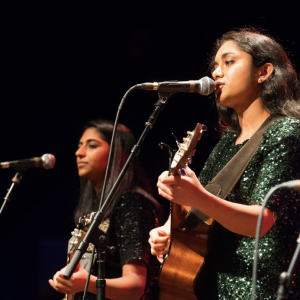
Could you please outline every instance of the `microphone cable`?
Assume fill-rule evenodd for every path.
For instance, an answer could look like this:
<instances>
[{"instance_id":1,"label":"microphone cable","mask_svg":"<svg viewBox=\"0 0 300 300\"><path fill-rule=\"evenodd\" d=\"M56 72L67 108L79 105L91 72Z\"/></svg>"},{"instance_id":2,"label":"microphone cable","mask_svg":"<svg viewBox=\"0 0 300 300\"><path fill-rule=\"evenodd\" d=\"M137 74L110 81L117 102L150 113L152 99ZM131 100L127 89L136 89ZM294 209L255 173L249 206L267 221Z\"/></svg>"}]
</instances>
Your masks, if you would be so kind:
<instances>
[{"instance_id":1,"label":"microphone cable","mask_svg":"<svg viewBox=\"0 0 300 300\"><path fill-rule=\"evenodd\" d=\"M101 198L100 197L99 211L101 208L103 203L106 186L108 177L108 175L112 159L112 150L114 145L115 135L116 130L119 118L120 113L126 100L128 96L133 90L137 89L137 85L135 85L128 89L127 91L124 95L119 105L115 120L113 130L110 146L110 148L107 166L106 169L105 176L102 189Z\"/></svg>"}]
</instances>

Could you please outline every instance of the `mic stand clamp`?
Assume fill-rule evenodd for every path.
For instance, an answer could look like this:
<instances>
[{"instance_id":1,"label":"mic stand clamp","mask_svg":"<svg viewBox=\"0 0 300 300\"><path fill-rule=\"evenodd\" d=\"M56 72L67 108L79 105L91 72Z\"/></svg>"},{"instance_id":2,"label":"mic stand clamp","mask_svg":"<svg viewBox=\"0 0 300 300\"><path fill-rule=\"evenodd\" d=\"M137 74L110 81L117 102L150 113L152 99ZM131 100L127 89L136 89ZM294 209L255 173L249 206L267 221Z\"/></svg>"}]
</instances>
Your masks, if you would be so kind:
<instances>
[{"instance_id":1,"label":"mic stand clamp","mask_svg":"<svg viewBox=\"0 0 300 300\"><path fill-rule=\"evenodd\" d=\"M87 249L89 244L92 240L94 233L98 228L100 224L103 220L105 214L116 192L119 187L126 172L129 166L133 160L138 154L140 150L140 146L148 132L153 126L159 113L164 107L167 101L174 93L170 93L159 93L159 100L155 104L155 108L153 112L146 123L146 126L136 145L132 148L131 153L128 158L113 186L100 210L95 214L93 218L89 228L80 244L79 245L71 261L68 265L63 276L68 279L71 277L82 256ZM98 285L103 288L104 284L101 278L97 286L97 300L103 300L98 297ZM98 256L100 260L104 257L97 253L97 258Z\"/></svg>"},{"instance_id":2,"label":"mic stand clamp","mask_svg":"<svg viewBox=\"0 0 300 300\"><path fill-rule=\"evenodd\" d=\"M0 217L1 215L1 214L7 201L9 201L15 190L18 185L20 185L20 181L21 181L23 175L23 171L21 171L19 170L12 179L12 183L5 197L4 196L4 201L0 210Z\"/></svg>"}]
</instances>

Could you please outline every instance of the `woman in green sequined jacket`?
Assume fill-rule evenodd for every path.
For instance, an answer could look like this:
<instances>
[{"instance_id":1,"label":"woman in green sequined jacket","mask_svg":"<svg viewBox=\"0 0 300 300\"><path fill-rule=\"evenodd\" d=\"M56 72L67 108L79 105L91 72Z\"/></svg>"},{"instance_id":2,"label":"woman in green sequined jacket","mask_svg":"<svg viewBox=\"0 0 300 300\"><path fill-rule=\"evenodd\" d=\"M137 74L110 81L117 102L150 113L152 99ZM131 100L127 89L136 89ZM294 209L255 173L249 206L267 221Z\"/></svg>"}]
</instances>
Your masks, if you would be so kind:
<instances>
[{"instance_id":1,"label":"woman in green sequined jacket","mask_svg":"<svg viewBox=\"0 0 300 300\"><path fill-rule=\"evenodd\" d=\"M252 286L252 269L254 242L257 220L265 194L276 184L293 179L300 178L300 95L297 75L281 46L271 38L253 30L243 29L224 34L216 43L211 65L213 78L216 82L215 96L220 116L220 122L223 133L222 138L210 155L198 179L192 170L186 168L186 176L168 176L167 172L161 173L157 184L160 195L173 202L194 207L208 215L221 225L221 232L216 249L217 253L214 259L214 270L206 292L201 295L201 299L250 299ZM291 258L295 249L300 227L300 196L298 192L280 190L273 194L264 210L259 251L257 290L257 299L275 299L280 272L287 270ZM258 149L241 178L225 200L210 194L204 187L246 143L271 114L283 115L284 117L274 122L265 132ZM167 252L170 234L169 220L165 225L151 231L149 241L154 255L161 261L163 255ZM300 273L298 267L293 273L292 287L289 299L300 299ZM212 283L215 274L216 286Z\"/></svg>"}]
</instances>

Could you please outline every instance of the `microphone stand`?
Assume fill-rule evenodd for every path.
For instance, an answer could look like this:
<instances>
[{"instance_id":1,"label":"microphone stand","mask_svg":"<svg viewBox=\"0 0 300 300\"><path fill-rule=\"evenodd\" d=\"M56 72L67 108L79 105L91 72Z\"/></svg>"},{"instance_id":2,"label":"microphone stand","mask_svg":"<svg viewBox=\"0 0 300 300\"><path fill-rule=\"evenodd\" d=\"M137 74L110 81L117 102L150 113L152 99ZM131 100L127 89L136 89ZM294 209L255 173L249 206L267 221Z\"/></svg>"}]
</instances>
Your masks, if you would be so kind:
<instances>
[{"instance_id":1,"label":"microphone stand","mask_svg":"<svg viewBox=\"0 0 300 300\"><path fill-rule=\"evenodd\" d=\"M0 217L1 215L1 214L7 201L9 201L17 186L19 185L23 175L23 171L18 171L12 179L11 181L12 181L11 187L9 189L5 197L4 196L4 201L1 207L0 212Z\"/></svg>"},{"instance_id":2,"label":"microphone stand","mask_svg":"<svg viewBox=\"0 0 300 300\"><path fill-rule=\"evenodd\" d=\"M131 153L128 158L115 183L101 208L94 216L90 226L85 236L82 241L79 245L71 261L67 267L63 276L68 280L72 275L82 256L86 251L90 242L93 240L93 234L98 228L100 224L103 220L105 214L109 206L112 201L114 195L119 187L126 172L129 166L135 157L139 153L141 144L145 138L150 129L152 129L158 115L163 109L168 99L176 93L170 92L172 93L167 92L165 93L159 93L159 100L154 104L155 108L145 125L146 126L136 145L132 148ZM101 270L104 270L103 264L99 269L98 267L97 276L97 282L96 286L97 290L97 300L105 299L105 280ZM99 265L99 261L103 259L97 251L97 262ZM102 285L102 291L99 290Z\"/></svg>"},{"instance_id":3,"label":"microphone stand","mask_svg":"<svg viewBox=\"0 0 300 300\"><path fill-rule=\"evenodd\" d=\"M287 299L288 299L288 296L291 285L292 277L292 272L294 268L298 258L300 251L300 234L297 240L297 246L287 272L282 272L279 278L279 287L278 287L276 300Z\"/></svg>"}]
</instances>

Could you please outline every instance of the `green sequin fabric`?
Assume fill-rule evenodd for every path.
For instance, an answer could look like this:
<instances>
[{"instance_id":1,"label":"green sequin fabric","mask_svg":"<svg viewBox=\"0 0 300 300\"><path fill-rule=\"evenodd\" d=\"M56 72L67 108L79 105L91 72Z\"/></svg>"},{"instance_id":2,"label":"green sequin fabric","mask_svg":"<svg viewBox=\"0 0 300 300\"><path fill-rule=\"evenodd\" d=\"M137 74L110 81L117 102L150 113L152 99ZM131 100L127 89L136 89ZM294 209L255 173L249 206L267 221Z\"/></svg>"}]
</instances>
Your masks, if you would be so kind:
<instances>
[{"instance_id":1,"label":"green sequin fabric","mask_svg":"<svg viewBox=\"0 0 300 300\"><path fill-rule=\"evenodd\" d=\"M266 131L256 153L253 157L246 170L226 200L246 205L261 205L267 192L276 185L283 182L300 178L300 121L289 117L285 117L274 122ZM276 213L278 219L265 236L260 240L259 249L257 292L257 299L276 299L279 276L282 272L287 270L296 247L300 229L300 192L281 189L272 195L267 205L268 209ZM252 273L255 239L233 233L221 226L221 233L217 243L217 254L214 260L217 274L217 280L218 298L223 300L236 299L250 300L252 287ZM246 143L235 145L236 134L227 132L222 137L208 159L199 177L201 184L206 185ZM289 299L300 299L300 265L298 264L293 273L292 286Z\"/></svg>"}]
</instances>

